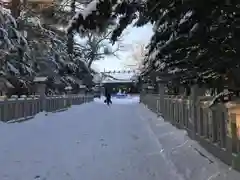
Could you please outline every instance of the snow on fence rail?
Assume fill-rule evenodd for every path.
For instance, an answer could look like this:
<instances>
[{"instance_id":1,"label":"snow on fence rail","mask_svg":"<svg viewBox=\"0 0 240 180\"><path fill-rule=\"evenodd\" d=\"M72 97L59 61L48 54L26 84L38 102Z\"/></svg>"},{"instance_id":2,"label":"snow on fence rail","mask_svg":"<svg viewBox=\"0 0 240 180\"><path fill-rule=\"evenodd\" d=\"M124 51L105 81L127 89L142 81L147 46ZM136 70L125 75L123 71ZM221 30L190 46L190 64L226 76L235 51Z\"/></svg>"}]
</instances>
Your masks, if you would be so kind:
<instances>
[{"instance_id":1,"label":"snow on fence rail","mask_svg":"<svg viewBox=\"0 0 240 180\"><path fill-rule=\"evenodd\" d=\"M37 96L28 97L20 98L1 99L0 102L0 121L8 122L25 120L33 117L38 113L43 111L50 112L55 112L67 109L68 108L72 105L79 105L83 103L89 102L93 100L93 96L91 95L66 95L62 96L53 96L44 98L44 99Z\"/></svg>"},{"instance_id":2,"label":"snow on fence rail","mask_svg":"<svg viewBox=\"0 0 240 180\"><path fill-rule=\"evenodd\" d=\"M211 103L212 97L198 97L197 101L193 102L193 100L189 97L177 96L173 96L165 95L163 96L151 94L145 94L141 96L141 102L145 104L150 109L162 117L173 125L179 128L187 130L190 137L195 140L199 142L203 147L227 164L232 166L240 171L240 102L232 102L227 104L223 104L219 103L210 108L208 105ZM193 113L195 108L195 114Z\"/></svg>"}]
</instances>

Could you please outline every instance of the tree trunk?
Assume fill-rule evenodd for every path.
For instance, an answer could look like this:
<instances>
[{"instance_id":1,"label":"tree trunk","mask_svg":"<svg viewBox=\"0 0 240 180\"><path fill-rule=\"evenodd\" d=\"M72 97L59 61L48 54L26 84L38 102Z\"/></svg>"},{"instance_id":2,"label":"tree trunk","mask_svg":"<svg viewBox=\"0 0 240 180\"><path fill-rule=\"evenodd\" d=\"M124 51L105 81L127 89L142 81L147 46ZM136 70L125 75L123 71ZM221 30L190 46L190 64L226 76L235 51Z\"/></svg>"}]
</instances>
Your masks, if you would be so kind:
<instances>
[{"instance_id":1,"label":"tree trunk","mask_svg":"<svg viewBox=\"0 0 240 180\"><path fill-rule=\"evenodd\" d=\"M67 44L68 48L67 46L68 50L68 54L71 55L73 54L73 50L74 40L74 36L72 32L69 34L68 35L68 40ZM74 16L75 15L75 11L76 7L75 4L76 0L71 0L71 15Z\"/></svg>"},{"instance_id":2,"label":"tree trunk","mask_svg":"<svg viewBox=\"0 0 240 180\"><path fill-rule=\"evenodd\" d=\"M16 19L17 18L20 16L20 11L21 11L20 7L21 5L21 1L19 0L12 0L11 9L12 16Z\"/></svg>"},{"instance_id":3,"label":"tree trunk","mask_svg":"<svg viewBox=\"0 0 240 180\"><path fill-rule=\"evenodd\" d=\"M93 58L89 60L88 64L88 68L91 68L92 62L93 64L94 59Z\"/></svg>"}]
</instances>

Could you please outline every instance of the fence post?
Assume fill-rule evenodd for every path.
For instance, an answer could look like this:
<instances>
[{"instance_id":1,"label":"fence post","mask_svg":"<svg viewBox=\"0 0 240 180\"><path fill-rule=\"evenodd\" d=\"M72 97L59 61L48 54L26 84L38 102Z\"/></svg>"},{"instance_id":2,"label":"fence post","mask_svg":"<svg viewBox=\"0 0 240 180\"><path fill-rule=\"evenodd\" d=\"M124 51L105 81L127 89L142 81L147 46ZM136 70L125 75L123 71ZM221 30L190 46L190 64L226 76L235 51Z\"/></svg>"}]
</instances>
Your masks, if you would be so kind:
<instances>
[{"instance_id":1,"label":"fence post","mask_svg":"<svg viewBox=\"0 0 240 180\"><path fill-rule=\"evenodd\" d=\"M203 89L198 87L198 85L194 85L191 87L190 102L190 116L188 120L190 128L189 126L189 128L191 132L191 136L194 140L196 134L198 131L198 123L197 112L199 104L199 100L198 97L203 95L204 93Z\"/></svg>"},{"instance_id":2,"label":"fence post","mask_svg":"<svg viewBox=\"0 0 240 180\"><path fill-rule=\"evenodd\" d=\"M227 114L227 110L225 106L222 106L222 111L220 115L219 116L221 120L220 123L221 139L221 146L222 148L226 148L227 134L227 117L228 119Z\"/></svg>"},{"instance_id":3,"label":"fence post","mask_svg":"<svg viewBox=\"0 0 240 180\"><path fill-rule=\"evenodd\" d=\"M228 141L228 149L229 147L231 151L229 152L234 153L235 157L234 155L232 162L232 166L236 169L240 170L240 145L238 128L238 124L239 116L238 112L235 112L230 114L230 127L229 131L228 136L232 136L229 138L230 144Z\"/></svg>"},{"instance_id":4,"label":"fence post","mask_svg":"<svg viewBox=\"0 0 240 180\"><path fill-rule=\"evenodd\" d=\"M4 100L0 100L0 121L3 121L4 119Z\"/></svg>"},{"instance_id":5,"label":"fence post","mask_svg":"<svg viewBox=\"0 0 240 180\"><path fill-rule=\"evenodd\" d=\"M158 83L159 95L159 102L160 100L159 106L160 112L158 113L163 114L163 109L164 103L163 105L164 101L165 87L166 86L162 83L160 82Z\"/></svg>"},{"instance_id":6,"label":"fence post","mask_svg":"<svg viewBox=\"0 0 240 180\"><path fill-rule=\"evenodd\" d=\"M8 117L9 117L8 114L9 114L8 109L9 102L7 98L5 98L3 103L4 113L3 117L3 121L8 121L9 120Z\"/></svg>"},{"instance_id":7,"label":"fence post","mask_svg":"<svg viewBox=\"0 0 240 180\"><path fill-rule=\"evenodd\" d=\"M43 111L47 111L46 106L46 100L47 98L45 93L46 91L46 84L41 82L40 82L36 84L37 86L36 85L37 89L37 95L39 95L40 100L41 112Z\"/></svg>"}]
</instances>

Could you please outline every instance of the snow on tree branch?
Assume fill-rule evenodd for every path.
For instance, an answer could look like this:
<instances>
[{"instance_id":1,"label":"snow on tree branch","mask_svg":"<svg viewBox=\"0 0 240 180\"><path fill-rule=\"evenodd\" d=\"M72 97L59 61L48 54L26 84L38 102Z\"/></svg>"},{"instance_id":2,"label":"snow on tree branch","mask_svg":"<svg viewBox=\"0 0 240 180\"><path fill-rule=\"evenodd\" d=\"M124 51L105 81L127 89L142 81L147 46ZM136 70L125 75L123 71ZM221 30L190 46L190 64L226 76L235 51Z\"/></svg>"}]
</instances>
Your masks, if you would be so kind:
<instances>
[{"instance_id":1,"label":"snow on tree branch","mask_svg":"<svg viewBox=\"0 0 240 180\"><path fill-rule=\"evenodd\" d=\"M104 32L109 25L114 24L117 26L112 34L112 39L114 43L121 34L128 24L132 23L133 19L137 17L136 13L138 9L142 8L141 0L95 0L90 3L87 6L83 11L79 11L70 22L66 32L70 33L74 31L74 30L81 33L83 35L89 31L93 32L100 33Z\"/></svg>"}]
</instances>

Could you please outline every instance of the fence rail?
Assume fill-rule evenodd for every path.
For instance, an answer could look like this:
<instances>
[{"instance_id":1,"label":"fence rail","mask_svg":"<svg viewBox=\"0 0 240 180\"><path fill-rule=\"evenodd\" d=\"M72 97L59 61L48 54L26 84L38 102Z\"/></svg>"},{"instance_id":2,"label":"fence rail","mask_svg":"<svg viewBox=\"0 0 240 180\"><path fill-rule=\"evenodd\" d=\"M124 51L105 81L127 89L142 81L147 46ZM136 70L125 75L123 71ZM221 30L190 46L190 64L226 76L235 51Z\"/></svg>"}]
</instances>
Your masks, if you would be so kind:
<instances>
[{"instance_id":1,"label":"fence rail","mask_svg":"<svg viewBox=\"0 0 240 180\"><path fill-rule=\"evenodd\" d=\"M175 126L179 128L184 129L188 131L190 137L198 141L203 147L223 161L237 169L240 169L240 111L240 106L237 104L234 105L234 108L225 106L224 104L217 104L211 108L208 106L212 98L210 97L199 97L195 103L189 97L177 96L169 96L165 95L161 97L160 95L146 94L141 96L141 102L148 106L149 109L163 117L165 121L168 121Z\"/></svg>"},{"instance_id":2,"label":"fence rail","mask_svg":"<svg viewBox=\"0 0 240 180\"><path fill-rule=\"evenodd\" d=\"M93 96L91 95L66 95L62 96L57 96L47 97L43 99L39 97L34 96L32 97L16 98L4 99L0 100L0 121L9 122L19 120L24 120L33 117L38 113L42 111L51 112L53 112L63 110L68 108L73 105L79 105L83 103L89 102L93 100Z\"/></svg>"}]
</instances>

